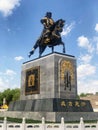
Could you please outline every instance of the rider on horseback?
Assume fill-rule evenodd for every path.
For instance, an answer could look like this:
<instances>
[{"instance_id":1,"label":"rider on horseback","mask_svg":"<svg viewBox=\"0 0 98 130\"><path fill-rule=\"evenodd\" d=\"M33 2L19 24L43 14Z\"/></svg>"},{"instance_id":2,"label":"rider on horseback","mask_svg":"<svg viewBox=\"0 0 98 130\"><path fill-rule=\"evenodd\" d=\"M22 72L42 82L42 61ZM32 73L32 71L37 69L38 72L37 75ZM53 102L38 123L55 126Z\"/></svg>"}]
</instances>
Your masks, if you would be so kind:
<instances>
[{"instance_id":1,"label":"rider on horseback","mask_svg":"<svg viewBox=\"0 0 98 130\"><path fill-rule=\"evenodd\" d=\"M52 18L52 14L51 12L47 12L44 18L41 19L41 23L43 24L44 28L42 32L40 37L38 39L34 45L32 49L29 53L28 56L30 57L34 52L37 47L39 47L39 58L44 51L47 46L52 48L52 53L54 49L54 46L59 45L63 45L63 53L65 53L65 46L63 42L62 43L61 34L60 34L63 30L63 28L65 21L66 20L60 19L55 22L54 21Z\"/></svg>"},{"instance_id":2,"label":"rider on horseback","mask_svg":"<svg viewBox=\"0 0 98 130\"><path fill-rule=\"evenodd\" d=\"M44 38L45 41L43 42L48 43L50 41L50 37L52 30L53 32L54 20L52 18L52 13L51 12L47 12L45 17L40 20L41 22L44 26L44 28L42 34ZM32 52L31 50L30 53L28 54L29 58L34 52L35 48L32 48ZM40 39L40 38L39 37L39 39Z\"/></svg>"},{"instance_id":3,"label":"rider on horseback","mask_svg":"<svg viewBox=\"0 0 98 130\"><path fill-rule=\"evenodd\" d=\"M48 43L50 40L50 38L49 38L51 34L51 33L53 30L54 24L54 20L52 18L52 13L51 12L47 12L45 17L41 19L41 22L44 26L43 35L45 39L45 43Z\"/></svg>"}]
</instances>

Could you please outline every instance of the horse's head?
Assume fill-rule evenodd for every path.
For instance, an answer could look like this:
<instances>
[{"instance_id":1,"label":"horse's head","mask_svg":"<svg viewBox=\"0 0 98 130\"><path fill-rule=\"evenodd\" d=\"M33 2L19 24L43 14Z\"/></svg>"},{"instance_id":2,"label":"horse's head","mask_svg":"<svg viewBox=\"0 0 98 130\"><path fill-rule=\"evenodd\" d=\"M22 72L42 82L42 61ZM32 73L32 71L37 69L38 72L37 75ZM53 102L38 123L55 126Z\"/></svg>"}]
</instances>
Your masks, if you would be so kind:
<instances>
[{"instance_id":1,"label":"horse's head","mask_svg":"<svg viewBox=\"0 0 98 130\"><path fill-rule=\"evenodd\" d=\"M65 24L65 20L61 19L60 19L56 21L55 26L58 31L62 32L62 30Z\"/></svg>"},{"instance_id":2,"label":"horse's head","mask_svg":"<svg viewBox=\"0 0 98 130\"><path fill-rule=\"evenodd\" d=\"M65 20L61 19L58 20L58 25L63 28L63 27L65 24Z\"/></svg>"}]
</instances>

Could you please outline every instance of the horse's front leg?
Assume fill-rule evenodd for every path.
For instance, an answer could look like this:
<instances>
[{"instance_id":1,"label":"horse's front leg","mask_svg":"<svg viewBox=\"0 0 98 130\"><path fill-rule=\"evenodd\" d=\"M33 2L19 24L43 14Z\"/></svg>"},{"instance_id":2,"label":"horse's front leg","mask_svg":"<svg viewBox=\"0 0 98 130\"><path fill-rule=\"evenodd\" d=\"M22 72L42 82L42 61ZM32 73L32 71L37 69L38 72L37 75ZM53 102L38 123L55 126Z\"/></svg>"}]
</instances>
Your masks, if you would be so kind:
<instances>
[{"instance_id":1,"label":"horse's front leg","mask_svg":"<svg viewBox=\"0 0 98 130\"><path fill-rule=\"evenodd\" d=\"M39 45L39 40L41 39L38 39L30 52L29 52L28 56L30 59L30 56L34 54L34 52L37 48Z\"/></svg>"},{"instance_id":2,"label":"horse's front leg","mask_svg":"<svg viewBox=\"0 0 98 130\"><path fill-rule=\"evenodd\" d=\"M66 53L65 46L66 45L62 42L61 44L63 45L63 53Z\"/></svg>"},{"instance_id":3,"label":"horse's front leg","mask_svg":"<svg viewBox=\"0 0 98 130\"><path fill-rule=\"evenodd\" d=\"M35 49L33 47L32 50L29 52L28 57L30 58L31 55L33 55Z\"/></svg>"}]
</instances>

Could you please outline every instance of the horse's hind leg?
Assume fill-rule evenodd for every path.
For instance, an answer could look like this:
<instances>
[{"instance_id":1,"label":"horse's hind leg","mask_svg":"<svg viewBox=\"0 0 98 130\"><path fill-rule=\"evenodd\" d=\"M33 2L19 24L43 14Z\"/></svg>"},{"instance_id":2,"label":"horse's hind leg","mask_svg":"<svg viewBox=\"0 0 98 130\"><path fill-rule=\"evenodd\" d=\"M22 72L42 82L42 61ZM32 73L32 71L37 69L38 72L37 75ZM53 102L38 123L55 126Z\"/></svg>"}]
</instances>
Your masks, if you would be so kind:
<instances>
[{"instance_id":1,"label":"horse's hind leg","mask_svg":"<svg viewBox=\"0 0 98 130\"><path fill-rule=\"evenodd\" d=\"M41 57L42 53L43 53L47 46L39 46L39 57Z\"/></svg>"},{"instance_id":2,"label":"horse's hind leg","mask_svg":"<svg viewBox=\"0 0 98 130\"><path fill-rule=\"evenodd\" d=\"M52 46L52 54L54 51L54 46Z\"/></svg>"},{"instance_id":3,"label":"horse's hind leg","mask_svg":"<svg viewBox=\"0 0 98 130\"><path fill-rule=\"evenodd\" d=\"M63 46L63 53L66 53L65 48L65 46Z\"/></svg>"}]
</instances>

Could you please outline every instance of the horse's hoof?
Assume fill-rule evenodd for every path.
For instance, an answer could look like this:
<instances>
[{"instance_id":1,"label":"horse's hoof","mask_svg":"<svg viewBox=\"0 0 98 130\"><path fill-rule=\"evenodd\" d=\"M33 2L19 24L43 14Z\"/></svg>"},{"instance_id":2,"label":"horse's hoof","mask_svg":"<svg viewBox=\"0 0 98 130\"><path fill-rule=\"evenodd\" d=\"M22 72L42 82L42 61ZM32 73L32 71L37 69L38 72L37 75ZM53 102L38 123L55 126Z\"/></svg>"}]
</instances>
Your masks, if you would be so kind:
<instances>
[{"instance_id":1,"label":"horse's hoof","mask_svg":"<svg viewBox=\"0 0 98 130\"><path fill-rule=\"evenodd\" d=\"M29 59L31 56L30 52L28 55Z\"/></svg>"},{"instance_id":2,"label":"horse's hoof","mask_svg":"<svg viewBox=\"0 0 98 130\"><path fill-rule=\"evenodd\" d=\"M64 49L63 52L64 53L66 53Z\"/></svg>"},{"instance_id":3,"label":"horse's hoof","mask_svg":"<svg viewBox=\"0 0 98 130\"><path fill-rule=\"evenodd\" d=\"M33 50L29 52L28 56L30 59L31 55L35 54L34 53L34 50Z\"/></svg>"}]
</instances>

